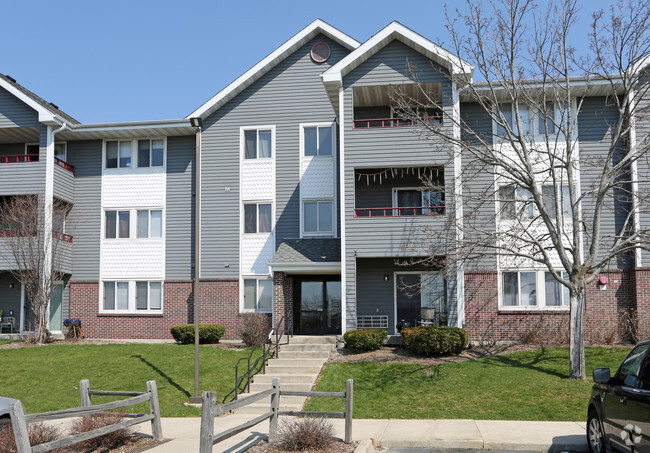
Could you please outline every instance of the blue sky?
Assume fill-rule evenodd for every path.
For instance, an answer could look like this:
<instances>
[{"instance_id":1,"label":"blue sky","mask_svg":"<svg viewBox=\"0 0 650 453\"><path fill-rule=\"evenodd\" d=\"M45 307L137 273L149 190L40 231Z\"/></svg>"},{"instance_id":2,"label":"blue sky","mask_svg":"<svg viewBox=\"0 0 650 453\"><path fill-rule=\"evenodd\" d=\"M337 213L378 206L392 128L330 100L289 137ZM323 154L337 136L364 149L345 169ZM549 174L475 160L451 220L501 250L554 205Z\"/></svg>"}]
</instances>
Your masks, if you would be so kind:
<instances>
[{"instance_id":1,"label":"blue sky","mask_svg":"<svg viewBox=\"0 0 650 453\"><path fill-rule=\"evenodd\" d=\"M362 42L392 21L397 20L433 41L445 38L443 1L377 1L369 2L333 1L323 2L299 1L172 1L168 0L92 1L22 1L2 3L2 26L0 30L0 70L84 123L179 118L184 117L316 18L320 18ZM584 32L592 10L605 7L610 3L603 0L592 0L583 5L579 34ZM582 40L577 40L576 47L582 46Z\"/></svg>"}]
</instances>

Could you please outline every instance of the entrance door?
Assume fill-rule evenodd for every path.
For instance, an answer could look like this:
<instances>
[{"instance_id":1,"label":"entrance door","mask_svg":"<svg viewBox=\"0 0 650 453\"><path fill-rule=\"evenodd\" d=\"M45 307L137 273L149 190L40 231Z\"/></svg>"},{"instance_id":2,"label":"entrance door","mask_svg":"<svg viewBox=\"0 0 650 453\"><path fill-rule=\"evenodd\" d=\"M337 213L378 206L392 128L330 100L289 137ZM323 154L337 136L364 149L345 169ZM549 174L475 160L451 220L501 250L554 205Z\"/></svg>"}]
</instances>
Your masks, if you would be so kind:
<instances>
[{"instance_id":1,"label":"entrance door","mask_svg":"<svg viewBox=\"0 0 650 453\"><path fill-rule=\"evenodd\" d=\"M296 295L294 308L296 333L308 335L341 334L341 281L319 278L301 278L296 280Z\"/></svg>"},{"instance_id":2,"label":"entrance door","mask_svg":"<svg viewBox=\"0 0 650 453\"><path fill-rule=\"evenodd\" d=\"M396 288L396 324L403 321L414 327L421 321L425 321L438 325L447 325L447 317L446 286L443 275L439 273L398 273L395 280Z\"/></svg>"}]
</instances>

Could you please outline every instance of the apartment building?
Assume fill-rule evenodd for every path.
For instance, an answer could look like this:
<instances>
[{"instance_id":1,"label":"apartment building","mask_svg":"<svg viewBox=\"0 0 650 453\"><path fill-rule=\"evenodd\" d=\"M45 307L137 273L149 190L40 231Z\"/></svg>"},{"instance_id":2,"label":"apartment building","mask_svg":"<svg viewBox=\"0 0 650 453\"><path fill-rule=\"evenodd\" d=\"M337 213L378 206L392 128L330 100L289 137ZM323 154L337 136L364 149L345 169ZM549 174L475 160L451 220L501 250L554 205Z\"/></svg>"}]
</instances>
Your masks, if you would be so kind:
<instances>
[{"instance_id":1,"label":"apartment building","mask_svg":"<svg viewBox=\"0 0 650 453\"><path fill-rule=\"evenodd\" d=\"M65 258L56 263L64 275L50 303L50 331L63 332L62 319L80 318L86 338L170 338L169 327L193 322L193 281L198 277L200 322L226 324L226 338L235 340L241 312L266 312L274 325L280 321L298 335L338 334L359 327L383 328L394 334L398 322L445 324L467 328L473 340L517 340L543 317L554 327L568 321L568 301L563 291L550 291L543 268L506 269L495 256L472 268L449 269L444 256L425 262L419 259L428 255L427 235L446 229L459 208L453 194L460 166L415 132L417 125L399 118L391 107L391 89L397 86L414 93L414 79L408 68L418 67L418 81L443 104L443 112L429 112L432 120L453 133L451 124L441 119L455 115L491 132L494 126L470 102L464 102L450 76L452 70L472 71L472 66L395 21L363 43L317 19L185 118L165 121L81 124L7 76L0 75L0 198L32 195L69 204L68 221L54 217L54 238L65 251ZM610 263L608 289L589 288L587 298L587 330L626 307L649 313L647 254ZM16 264L0 259L0 308L18 333L29 331L34 318L20 284L6 271ZM594 155L607 150L606 92L588 97L578 123L591 131L581 136L580 148ZM517 287L514 303L503 290L504 278ZM425 177L448 189L435 191L422 189ZM603 220L604 228L616 231L616 214ZM0 247L14 233L0 230ZM524 303L523 286L529 292L537 294Z\"/></svg>"}]
</instances>

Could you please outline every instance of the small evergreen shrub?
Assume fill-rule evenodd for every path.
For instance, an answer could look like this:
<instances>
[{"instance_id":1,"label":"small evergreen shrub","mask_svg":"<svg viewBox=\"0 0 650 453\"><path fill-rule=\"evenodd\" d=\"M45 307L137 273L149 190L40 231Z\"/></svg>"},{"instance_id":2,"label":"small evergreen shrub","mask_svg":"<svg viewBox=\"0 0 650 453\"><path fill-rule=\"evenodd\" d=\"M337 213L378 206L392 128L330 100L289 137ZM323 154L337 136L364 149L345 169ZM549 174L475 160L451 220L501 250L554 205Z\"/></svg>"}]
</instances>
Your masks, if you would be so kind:
<instances>
[{"instance_id":1,"label":"small evergreen shrub","mask_svg":"<svg viewBox=\"0 0 650 453\"><path fill-rule=\"evenodd\" d=\"M225 331L225 326L218 324L199 324L199 344L207 344L218 343L220 338L222 337ZM171 334L175 341L181 344L192 344L195 342L194 333L194 324L188 324L184 325L174 326L170 328Z\"/></svg>"},{"instance_id":2,"label":"small evergreen shrub","mask_svg":"<svg viewBox=\"0 0 650 453\"><path fill-rule=\"evenodd\" d=\"M383 341L386 337L388 333L384 330L378 329L358 329L349 331L344 334L344 340L347 348L352 351L357 352L370 351L375 350L380 348Z\"/></svg>"},{"instance_id":3,"label":"small evergreen shrub","mask_svg":"<svg viewBox=\"0 0 650 453\"><path fill-rule=\"evenodd\" d=\"M407 349L417 354L426 356L452 354L458 354L468 346L469 338L466 331L457 327L445 326L421 326L417 327L404 328L401 333L403 342Z\"/></svg>"}]
</instances>

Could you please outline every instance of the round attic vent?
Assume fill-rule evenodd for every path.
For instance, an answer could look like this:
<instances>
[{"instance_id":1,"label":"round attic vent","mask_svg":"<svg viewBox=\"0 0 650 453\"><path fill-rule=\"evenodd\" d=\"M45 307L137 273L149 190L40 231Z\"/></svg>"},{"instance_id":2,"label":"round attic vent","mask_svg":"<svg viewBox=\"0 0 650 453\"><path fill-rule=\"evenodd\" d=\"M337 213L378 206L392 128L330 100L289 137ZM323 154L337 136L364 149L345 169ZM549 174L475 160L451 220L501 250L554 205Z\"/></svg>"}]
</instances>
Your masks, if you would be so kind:
<instances>
[{"instance_id":1,"label":"round attic vent","mask_svg":"<svg viewBox=\"0 0 650 453\"><path fill-rule=\"evenodd\" d=\"M330 56L331 52L330 48L328 44L324 42L317 42L312 46L311 53L311 57L314 62L318 63L322 63L328 60Z\"/></svg>"}]
</instances>

